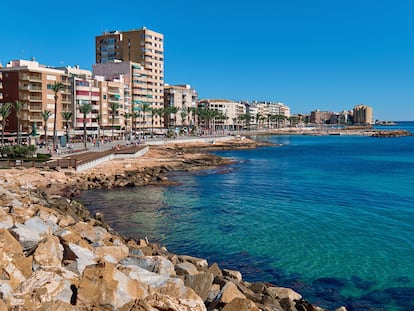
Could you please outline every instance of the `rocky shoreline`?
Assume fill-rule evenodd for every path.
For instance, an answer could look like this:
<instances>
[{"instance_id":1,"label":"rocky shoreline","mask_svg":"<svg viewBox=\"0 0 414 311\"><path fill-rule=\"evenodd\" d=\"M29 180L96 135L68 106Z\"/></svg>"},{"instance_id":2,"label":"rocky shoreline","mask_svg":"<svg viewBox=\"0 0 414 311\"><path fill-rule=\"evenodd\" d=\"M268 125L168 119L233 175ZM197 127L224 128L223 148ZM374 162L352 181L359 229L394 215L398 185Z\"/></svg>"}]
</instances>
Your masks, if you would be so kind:
<instances>
[{"instance_id":1,"label":"rocky shoreline","mask_svg":"<svg viewBox=\"0 0 414 311\"><path fill-rule=\"evenodd\" d=\"M227 160L205 152L212 149L256 148L260 144L247 140L243 142L209 145L167 146L156 148L143 159L116 161L80 174L69 171L41 171L34 169L18 169L4 170L0 182L0 273L0 310L125 310L160 311L181 310L185 311L212 310L234 311L245 310L310 311L323 309L308 302L293 290L262 282L252 283L244 281L240 272L220 268L216 263L209 264L205 259L169 253L166 248L143 239L135 240L123 237L111 229L101 214L93 215L80 203L76 201L77 193L87 189L138 186L169 182L166 173L175 170L206 169L229 163ZM343 307L336 310L347 310Z\"/></svg>"}]
</instances>

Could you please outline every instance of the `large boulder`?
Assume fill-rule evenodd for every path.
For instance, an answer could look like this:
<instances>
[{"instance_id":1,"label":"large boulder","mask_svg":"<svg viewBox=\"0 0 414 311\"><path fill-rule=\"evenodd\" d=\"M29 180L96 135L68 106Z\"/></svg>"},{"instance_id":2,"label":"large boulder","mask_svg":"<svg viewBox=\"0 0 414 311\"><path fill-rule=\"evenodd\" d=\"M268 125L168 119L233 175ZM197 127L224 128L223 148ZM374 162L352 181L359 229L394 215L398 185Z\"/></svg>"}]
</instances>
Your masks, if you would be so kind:
<instances>
[{"instance_id":1,"label":"large boulder","mask_svg":"<svg viewBox=\"0 0 414 311\"><path fill-rule=\"evenodd\" d=\"M45 269L40 269L35 272L14 291L14 298L8 301L13 307L21 306L27 309L39 309L47 303L60 301L68 305L73 304L76 299L76 291L75 289L79 281L79 277L75 274L63 268L49 267Z\"/></svg>"},{"instance_id":2,"label":"large boulder","mask_svg":"<svg viewBox=\"0 0 414 311\"><path fill-rule=\"evenodd\" d=\"M37 244L43 237L51 234L59 228L50 225L45 222L38 217L35 216L27 220L26 220L24 224L16 224L11 230L17 238L22 246L24 250L28 250L32 248L37 245Z\"/></svg>"},{"instance_id":3,"label":"large boulder","mask_svg":"<svg viewBox=\"0 0 414 311\"><path fill-rule=\"evenodd\" d=\"M63 247L60 243L60 241L58 237L51 235L49 235L39 242L33 254L33 266L51 266L60 267L63 259Z\"/></svg>"},{"instance_id":4,"label":"large boulder","mask_svg":"<svg viewBox=\"0 0 414 311\"><path fill-rule=\"evenodd\" d=\"M87 240L91 243L96 243L99 245L105 245L103 241L111 239L111 236L105 228L98 226L92 226L91 224L84 222L77 222L72 228L72 230L76 232L83 238Z\"/></svg>"},{"instance_id":5,"label":"large boulder","mask_svg":"<svg viewBox=\"0 0 414 311\"><path fill-rule=\"evenodd\" d=\"M177 275L194 275L198 273L196 266L189 262L183 262L175 265L175 270Z\"/></svg>"},{"instance_id":6,"label":"large boulder","mask_svg":"<svg viewBox=\"0 0 414 311\"><path fill-rule=\"evenodd\" d=\"M134 279L128 277L127 275L116 269L115 265L108 263L103 263L101 264L93 265L89 266L84 269L78 289L78 306L86 309L92 306L97 306L102 308L105 306L109 307L113 309L117 309L130 302L145 296L146 289Z\"/></svg>"},{"instance_id":7,"label":"large boulder","mask_svg":"<svg viewBox=\"0 0 414 311\"><path fill-rule=\"evenodd\" d=\"M242 275L239 271L235 270L224 269L222 270L223 276L228 277L236 281L237 282L241 282L242 280Z\"/></svg>"},{"instance_id":8,"label":"large boulder","mask_svg":"<svg viewBox=\"0 0 414 311\"><path fill-rule=\"evenodd\" d=\"M240 298L234 298L230 303L226 304L222 310L220 311L239 311L243 310L256 311L260 311L260 310L251 300Z\"/></svg>"},{"instance_id":9,"label":"large boulder","mask_svg":"<svg viewBox=\"0 0 414 311\"><path fill-rule=\"evenodd\" d=\"M271 297L281 300L285 298L286 298L293 301L297 301L301 299L302 297L300 294L289 288L279 287L270 287L266 288L265 293Z\"/></svg>"},{"instance_id":10,"label":"large boulder","mask_svg":"<svg viewBox=\"0 0 414 311\"><path fill-rule=\"evenodd\" d=\"M10 214L6 213L3 209L0 208L0 229L8 229L12 227L14 223L13 218Z\"/></svg>"},{"instance_id":11,"label":"large boulder","mask_svg":"<svg viewBox=\"0 0 414 311\"><path fill-rule=\"evenodd\" d=\"M0 229L0 280L4 285L2 289L6 291L10 288L14 289L22 282L26 280L30 276L32 272L32 256L26 257L20 244L8 230L4 229Z\"/></svg>"},{"instance_id":12,"label":"large boulder","mask_svg":"<svg viewBox=\"0 0 414 311\"><path fill-rule=\"evenodd\" d=\"M193 289L195 293L199 295L203 301L206 301L208 297L214 280L214 276L212 273L208 272L202 272L195 274L191 274L185 275L184 280L184 284L189 287Z\"/></svg>"},{"instance_id":13,"label":"large boulder","mask_svg":"<svg viewBox=\"0 0 414 311\"><path fill-rule=\"evenodd\" d=\"M201 270L206 271L208 268L208 263L206 259L200 258L185 255L181 255L177 257L180 262L189 262L196 266L199 270Z\"/></svg>"},{"instance_id":14,"label":"large boulder","mask_svg":"<svg viewBox=\"0 0 414 311\"><path fill-rule=\"evenodd\" d=\"M147 270L135 265L125 265L117 267L129 277L148 287L152 291L156 291L164 296L175 297L184 304L194 305L198 306L196 310L204 310L204 302L191 288L187 287L181 279L158 274ZM186 309L176 309L179 310L188 310Z\"/></svg>"},{"instance_id":15,"label":"large boulder","mask_svg":"<svg viewBox=\"0 0 414 311\"><path fill-rule=\"evenodd\" d=\"M221 290L220 294L218 296L218 300L215 302L220 303L227 304L231 302L235 299L237 298L246 299L246 297L239 291L237 287L233 282L230 281L226 283L226 284Z\"/></svg>"},{"instance_id":16,"label":"large boulder","mask_svg":"<svg viewBox=\"0 0 414 311\"><path fill-rule=\"evenodd\" d=\"M162 256L147 256L143 257L128 257L121 261L122 264L127 265L135 265L152 272L163 275L171 276L175 276L176 274L173 263L166 258Z\"/></svg>"},{"instance_id":17,"label":"large boulder","mask_svg":"<svg viewBox=\"0 0 414 311\"><path fill-rule=\"evenodd\" d=\"M129 252L128 246L124 245L120 245L118 246L99 246L94 249L94 250L98 257L103 259L106 261L110 262L117 263L128 256Z\"/></svg>"},{"instance_id":18,"label":"large boulder","mask_svg":"<svg viewBox=\"0 0 414 311\"><path fill-rule=\"evenodd\" d=\"M84 270L87 266L96 264L98 259L98 256L92 251L87 248L85 248L73 243L69 243L68 248L76 258L75 260L77 265L77 273L82 274Z\"/></svg>"}]
</instances>

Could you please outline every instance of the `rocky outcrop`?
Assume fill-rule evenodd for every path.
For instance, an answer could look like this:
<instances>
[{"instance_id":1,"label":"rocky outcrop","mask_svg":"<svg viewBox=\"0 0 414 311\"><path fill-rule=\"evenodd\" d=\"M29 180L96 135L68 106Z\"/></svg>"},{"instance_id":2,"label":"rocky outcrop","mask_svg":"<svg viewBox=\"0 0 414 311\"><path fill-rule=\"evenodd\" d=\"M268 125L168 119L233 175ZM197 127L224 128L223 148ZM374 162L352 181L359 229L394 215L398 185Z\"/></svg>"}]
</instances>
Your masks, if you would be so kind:
<instances>
[{"instance_id":1,"label":"rocky outcrop","mask_svg":"<svg viewBox=\"0 0 414 311\"><path fill-rule=\"evenodd\" d=\"M413 133L409 132L411 131L403 130L377 130L370 136L375 137L385 137L383 138L392 137L400 137L409 136L413 136Z\"/></svg>"},{"instance_id":2,"label":"rocky outcrop","mask_svg":"<svg viewBox=\"0 0 414 311\"><path fill-rule=\"evenodd\" d=\"M58 195L50 195L28 184L20 184L6 173L0 179L0 310L90 310L191 311L240 310L291 311L324 310L307 302L297 293L291 289L279 287L265 283L251 283L244 281L241 272L221 268L216 264L209 265L205 259L169 253L164 247L141 240L127 240L115 232L102 221L102 215L92 216L81 204Z\"/></svg>"}]
</instances>

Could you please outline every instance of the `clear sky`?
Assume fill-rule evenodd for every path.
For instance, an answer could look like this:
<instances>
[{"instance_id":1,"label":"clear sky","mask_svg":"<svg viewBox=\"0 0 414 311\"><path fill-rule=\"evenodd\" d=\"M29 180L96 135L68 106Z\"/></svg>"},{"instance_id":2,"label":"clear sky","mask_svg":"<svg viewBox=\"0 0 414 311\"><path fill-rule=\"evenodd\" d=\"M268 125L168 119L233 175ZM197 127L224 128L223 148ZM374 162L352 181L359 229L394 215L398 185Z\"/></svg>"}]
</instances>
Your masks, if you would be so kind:
<instances>
[{"instance_id":1,"label":"clear sky","mask_svg":"<svg viewBox=\"0 0 414 311\"><path fill-rule=\"evenodd\" d=\"M4 65L12 59L29 59L34 56L41 64L53 66L79 65L85 69L91 69L94 62L94 38L104 31L137 29L143 26L164 34L165 68L165 82L171 84L190 84L197 90L200 98L221 98L235 100L255 100L278 101L287 104L293 113L308 113L315 109L338 112L362 103L374 108L374 119L387 120L414 120L414 0L259 0L251 1L219 0L199 1L195 0L165 1L160 0L138 1L33 1L21 0L17 2L8 1L0 6L1 13L0 26L0 62Z\"/></svg>"}]
</instances>

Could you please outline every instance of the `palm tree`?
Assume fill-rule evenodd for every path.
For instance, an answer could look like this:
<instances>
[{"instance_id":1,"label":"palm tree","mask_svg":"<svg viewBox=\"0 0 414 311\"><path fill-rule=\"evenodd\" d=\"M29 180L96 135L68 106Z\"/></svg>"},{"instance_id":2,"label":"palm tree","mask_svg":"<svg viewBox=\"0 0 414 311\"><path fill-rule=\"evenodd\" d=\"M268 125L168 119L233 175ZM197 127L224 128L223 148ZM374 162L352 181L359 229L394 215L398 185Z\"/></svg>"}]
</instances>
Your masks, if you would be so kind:
<instances>
[{"instance_id":1,"label":"palm tree","mask_svg":"<svg viewBox=\"0 0 414 311\"><path fill-rule=\"evenodd\" d=\"M181 112L180 110L181 123L182 128L184 125L184 121L188 115L187 109L186 107L182 107ZM188 127L188 124L187 125Z\"/></svg>"},{"instance_id":2,"label":"palm tree","mask_svg":"<svg viewBox=\"0 0 414 311\"><path fill-rule=\"evenodd\" d=\"M110 103L109 107L111 110L112 126L112 140L114 140L114 127L115 117L117 114L117 110L120 106L120 104L116 102L111 102L113 103Z\"/></svg>"},{"instance_id":3,"label":"palm tree","mask_svg":"<svg viewBox=\"0 0 414 311\"><path fill-rule=\"evenodd\" d=\"M160 120L160 128L162 123L162 118L164 114L165 108L159 108L157 109L156 110L156 115L158 115Z\"/></svg>"},{"instance_id":4,"label":"palm tree","mask_svg":"<svg viewBox=\"0 0 414 311\"><path fill-rule=\"evenodd\" d=\"M20 101L16 100L14 104L14 108L16 113L16 117L17 133L17 145L20 145L21 141L20 136L20 112L22 108L23 104Z\"/></svg>"},{"instance_id":5,"label":"palm tree","mask_svg":"<svg viewBox=\"0 0 414 311\"><path fill-rule=\"evenodd\" d=\"M66 135L67 143L69 143L69 121L71 120L73 113L69 111L63 111L62 113L61 111L62 117L65 121L66 125Z\"/></svg>"},{"instance_id":6,"label":"palm tree","mask_svg":"<svg viewBox=\"0 0 414 311\"><path fill-rule=\"evenodd\" d=\"M54 116L53 135L53 150L56 150L57 142L57 107L58 93L64 89L64 86L62 82L56 82L56 80L51 89L54 93Z\"/></svg>"},{"instance_id":7,"label":"palm tree","mask_svg":"<svg viewBox=\"0 0 414 311\"><path fill-rule=\"evenodd\" d=\"M42 111L42 118L44 122L44 124L43 128L45 133L44 135L44 139L45 147L49 146L48 145L47 138L47 122L49 118L50 118L52 114L51 111L47 110L43 110L45 111Z\"/></svg>"},{"instance_id":8,"label":"palm tree","mask_svg":"<svg viewBox=\"0 0 414 311\"><path fill-rule=\"evenodd\" d=\"M4 134L6 122L6 120L10 114L11 113L12 105L11 103L2 103L0 107L0 115L2 118L2 145L4 145Z\"/></svg>"},{"instance_id":9,"label":"palm tree","mask_svg":"<svg viewBox=\"0 0 414 311\"><path fill-rule=\"evenodd\" d=\"M142 106L142 111L141 109L143 116L143 132L145 131L146 121L146 113L149 112L150 112L151 107L149 103L144 103Z\"/></svg>"},{"instance_id":10,"label":"palm tree","mask_svg":"<svg viewBox=\"0 0 414 311\"><path fill-rule=\"evenodd\" d=\"M130 113L124 113L124 117L125 131L125 138L126 136L128 124L128 118L129 120L132 116L132 114Z\"/></svg>"},{"instance_id":11,"label":"palm tree","mask_svg":"<svg viewBox=\"0 0 414 311\"><path fill-rule=\"evenodd\" d=\"M96 121L98 124L97 142L98 148L100 144L100 130L101 128L100 123L101 119L101 115L99 112L98 115L96 117Z\"/></svg>"},{"instance_id":12,"label":"palm tree","mask_svg":"<svg viewBox=\"0 0 414 311\"><path fill-rule=\"evenodd\" d=\"M136 127L137 119L138 119L140 114L138 113L140 112L133 112L132 115L132 124L133 122L132 126L134 134L136 134Z\"/></svg>"},{"instance_id":13,"label":"palm tree","mask_svg":"<svg viewBox=\"0 0 414 311\"><path fill-rule=\"evenodd\" d=\"M156 108L152 107L150 108L151 118L151 137L153 136L154 128L154 118L158 113L158 111L162 108Z\"/></svg>"},{"instance_id":14,"label":"palm tree","mask_svg":"<svg viewBox=\"0 0 414 311\"><path fill-rule=\"evenodd\" d=\"M83 115L83 121L84 139L84 147L86 150L87 146L87 138L86 125L87 121L86 116L90 113L92 109L92 105L89 103L84 103L80 105L79 106L79 110Z\"/></svg>"}]
</instances>

